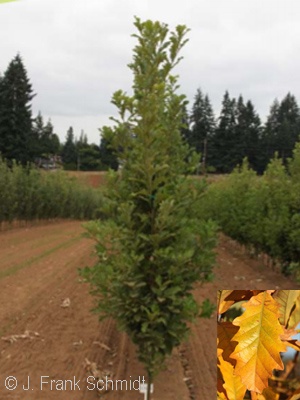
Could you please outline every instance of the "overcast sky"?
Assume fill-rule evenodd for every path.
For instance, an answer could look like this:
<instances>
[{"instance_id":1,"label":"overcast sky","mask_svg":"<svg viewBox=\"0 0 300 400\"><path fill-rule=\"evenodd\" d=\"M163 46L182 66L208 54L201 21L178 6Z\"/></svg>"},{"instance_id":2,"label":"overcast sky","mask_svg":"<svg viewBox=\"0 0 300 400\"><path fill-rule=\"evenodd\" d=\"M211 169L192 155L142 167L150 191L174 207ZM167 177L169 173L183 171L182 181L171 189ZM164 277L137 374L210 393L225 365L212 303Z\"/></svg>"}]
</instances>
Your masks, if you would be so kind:
<instances>
[{"instance_id":1,"label":"overcast sky","mask_svg":"<svg viewBox=\"0 0 300 400\"><path fill-rule=\"evenodd\" d=\"M290 91L300 103L300 0L76 0L20 0L12 3L0 4L0 72L4 72L12 58L20 52L34 90L37 95L33 101L34 116L40 110L45 119L51 118L56 132L63 141L70 124L74 127L75 135L79 136L82 128L87 134L90 142L100 143L99 127L110 123L109 116L116 115L117 110L110 102L113 92L121 88L131 94L132 75L127 65L131 60L135 41L130 35L136 32L133 24L135 15L143 20L150 19L167 23L171 29L182 23L191 29L188 42L182 52L183 59L177 69L179 76L180 92L186 94L191 106L198 86L209 95L217 117L225 90L234 98L241 93L245 100L251 99L263 121L275 97L280 100Z\"/></svg>"}]
</instances>

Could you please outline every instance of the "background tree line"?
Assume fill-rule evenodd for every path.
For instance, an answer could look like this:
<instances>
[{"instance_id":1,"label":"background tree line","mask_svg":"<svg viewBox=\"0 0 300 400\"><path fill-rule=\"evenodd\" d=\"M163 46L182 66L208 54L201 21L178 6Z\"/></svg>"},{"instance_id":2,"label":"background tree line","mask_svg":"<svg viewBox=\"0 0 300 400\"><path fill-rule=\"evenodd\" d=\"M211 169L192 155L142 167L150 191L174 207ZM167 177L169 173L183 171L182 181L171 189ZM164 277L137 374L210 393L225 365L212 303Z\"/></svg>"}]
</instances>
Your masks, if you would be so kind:
<instances>
[{"instance_id":1,"label":"background tree line","mask_svg":"<svg viewBox=\"0 0 300 400\"><path fill-rule=\"evenodd\" d=\"M251 100L244 101L242 94L237 99L230 97L228 91L225 92L219 117L215 118L212 106L208 94L204 95L199 88L195 96L191 112L184 111L184 120L185 126L181 132L190 146L194 147L199 154L199 160L201 168L222 173L227 173L232 171L236 165L241 164L244 158L248 158L250 167L260 174L264 172L276 151L285 164L292 155L295 144L299 140L300 130L300 111L295 97L289 92L280 103L276 98L271 106L265 125L263 124Z\"/></svg>"},{"instance_id":2,"label":"background tree line","mask_svg":"<svg viewBox=\"0 0 300 400\"><path fill-rule=\"evenodd\" d=\"M182 134L189 145L199 153L199 170L212 171L223 173L231 172L236 165L242 163L243 158L247 157L252 168L259 173L263 173L270 160L276 152L285 161L291 157L293 149L300 133L300 111L294 95L288 93L280 103L276 98L271 106L267 121L263 124L251 100L244 101L242 94L237 99L230 97L228 91L225 92L219 117L216 119L208 94L204 95L199 87L196 93L191 110L183 109L183 123ZM32 112L31 102L35 95L21 57L19 53L9 64L4 74L0 76L0 154L9 161L15 160L24 165L42 158L48 159L54 156L60 156L65 169L92 170L101 170L110 168L118 169L118 161L104 137L99 144L88 144L87 136L82 130L78 140L75 136L72 126L67 130L65 143L61 143L56 133L50 119L45 123L41 112L34 118Z\"/></svg>"},{"instance_id":3,"label":"background tree line","mask_svg":"<svg viewBox=\"0 0 300 400\"><path fill-rule=\"evenodd\" d=\"M42 165L53 160L57 163L62 159L62 164L65 169L92 170L101 170L111 168L117 169L118 165L117 161L105 140L99 145L88 143L87 136L82 130L79 139L76 138L72 127L67 130L65 143L61 143L58 135L54 132L54 128L50 119L45 123L40 111L36 117L33 117L31 102L35 95L26 70L21 57L18 53L17 55L9 64L3 75L0 74L0 155L5 158L11 166L14 160L25 166L28 163L34 163Z\"/></svg>"}]
</instances>

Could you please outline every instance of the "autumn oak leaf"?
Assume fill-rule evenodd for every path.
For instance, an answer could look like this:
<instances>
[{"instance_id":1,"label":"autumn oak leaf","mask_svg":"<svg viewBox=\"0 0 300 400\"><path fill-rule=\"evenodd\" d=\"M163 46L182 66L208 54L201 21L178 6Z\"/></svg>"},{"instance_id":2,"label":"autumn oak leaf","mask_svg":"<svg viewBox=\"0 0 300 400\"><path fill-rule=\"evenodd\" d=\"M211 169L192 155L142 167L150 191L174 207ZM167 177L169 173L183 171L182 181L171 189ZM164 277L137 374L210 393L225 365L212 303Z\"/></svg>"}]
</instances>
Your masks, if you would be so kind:
<instances>
[{"instance_id":1,"label":"autumn oak leaf","mask_svg":"<svg viewBox=\"0 0 300 400\"><path fill-rule=\"evenodd\" d=\"M289 322L291 312L293 311L296 304L297 298L300 298L300 290L280 290L275 294L274 299L276 300L279 305L279 309L280 315L279 320L283 326L288 326L288 320Z\"/></svg>"},{"instance_id":2,"label":"autumn oak leaf","mask_svg":"<svg viewBox=\"0 0 300 400\"><path fill-rule=\"evenodd\" d=\"M219 358L219 365L222 375L224 381L223 386L226 391L227 398L231 400L243 400L246 392L246 386L242 382L240 376L234 374L234 369L233 365L229 362L225 361L221 355Z\"/></svg>"},{"instance_id":3,"label":"autumn oak leaf","mask_svg":"<svg viewBox=\"0 0 300 400\"><path fill-rule=\"evenodd\" d=\"M284 370L283 364L279 353L286 351L286 348L280 339L280 335L283 334L283 328L279 322L279 312L277 303L266 290L253 297L246 303L242 304L246 311L241 316L236 318L233 322L234 325L239 326L239 330L231 340L238 342L234 352L230 357L236 360L235 373L240 376L242 381L246 386L248 390L260 393L268 386L268 380L272 375L273 369Z\"/></svg>"}]
</instances>

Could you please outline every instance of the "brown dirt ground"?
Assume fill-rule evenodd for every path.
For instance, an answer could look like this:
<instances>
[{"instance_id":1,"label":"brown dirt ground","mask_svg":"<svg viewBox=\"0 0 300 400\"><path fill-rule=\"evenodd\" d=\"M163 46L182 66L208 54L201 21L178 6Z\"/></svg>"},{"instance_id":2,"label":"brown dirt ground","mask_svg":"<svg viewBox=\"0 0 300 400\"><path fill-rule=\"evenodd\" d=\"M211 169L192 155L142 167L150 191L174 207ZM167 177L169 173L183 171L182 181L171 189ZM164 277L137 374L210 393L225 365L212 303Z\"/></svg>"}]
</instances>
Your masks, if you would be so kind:
<instances>
[{"instance_id":1,"label":"brown dirt ground","mask_svg":"<svg viewBox=\"0 0 300 400\"><path fill-rule=\"evenodd\" d=\"M85 358L97 364L98 369L108 371L113 374L113 379L125 379L133 381L144 374L144 370L136 358L134 348L125 334L118 332L113 321L109 320L100 323L95 314L90 313L93 303L87 285L80 282L77 268L95 263L94 242L80 236L84 230L79 222L61 222L50 225L21 228L0 233L0 338L0 400L17 399L24 400L91 400L100 398L95 390L91 390L95 382L88 384L85 379L91 374L85 364ZM179 348L168 361L166 369L155 379L153 400L215 400L216 364L216 315L210 319L198 321L196 325L192 326L190 339ZM215 303L217 289L272 289L276 288L299 289L298 285L262 265L262 261L250 259L232 240L221 237L217 252L219 265L215 269L216 279L211 283L195 288L195 297L200 301L208 297ZM104 400L128 400L143 399L143 395L133 390L120 390L120 385L117 390L112 390L102 396ZM17 377L18 389L10 391L5 388L5 379L9 376ZM59 385L59 380L72 380L65 387L45 384L41 388L41 379L48 382L52 379ZM11 343L5 340L13 335L24 334L27 330L30 337L18 338ZM63 301L68 298L71 304L66 308L61 307ZM26 391L28 380L30 376L30 388ZM73 379L80 382L75 386Z\"/></svg>"},{"instance_id":2,"label":"brown dirt ground","mask_svg":"<svg viewBox=\"0 0 300 400\"><path fill-rule=\"evenodd\" d=\"M92 187L96 188L100 186L105 183L106 176L107 172L105 171L66 171L67 174L71 177L75 177L80 182ZM206 179L208 183L211 183L226 179L229 176L226 174L206 174L205 176L201 175L195 175L192 177L198 179L202 180L204 178Z\"/></svg>"},{"instance_id":3,"label":"brown dirt ground","mask_svg":"<svg viewBox=\"0 0 300 400\"><path fill-rule=\"evenodd\" d=\"M76 177L80 182L92 187L96 188L105 183L105 178L106 172L104 171L67 171L68 175L72 177Z\"/></svg>"}]
</instances>

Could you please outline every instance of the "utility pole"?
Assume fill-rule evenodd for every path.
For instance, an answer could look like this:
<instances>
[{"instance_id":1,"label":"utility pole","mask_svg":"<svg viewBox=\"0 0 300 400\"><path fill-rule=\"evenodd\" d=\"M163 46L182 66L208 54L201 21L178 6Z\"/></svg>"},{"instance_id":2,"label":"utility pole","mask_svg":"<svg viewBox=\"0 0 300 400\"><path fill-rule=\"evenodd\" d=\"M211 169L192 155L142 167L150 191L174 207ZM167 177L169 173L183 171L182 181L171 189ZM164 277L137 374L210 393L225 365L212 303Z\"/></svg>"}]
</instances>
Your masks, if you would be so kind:
<instances>
[{"instance_id":1,"label":"utility pole","mask_svg":"<svg viewBox=\"0 0 300 400\"><path fill-rule=\"evenodd\" d=\"M206 172L206 167L207 151L207 138L205 138L204 141L203 151L202 164L202 173L205 174Z\"/></svg>"},{"instance_id":2,"label":"utility pole","mask_svg":"<svg viewBox=\"0 0 300 400\"><path fill-rule=\"evenodd\" d=\"M80 151L78 148L77 157L77 171L80 171Z\"/></svg>"}]
</instances>

